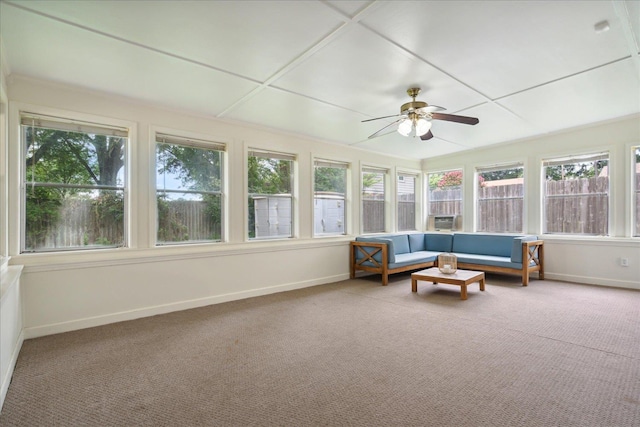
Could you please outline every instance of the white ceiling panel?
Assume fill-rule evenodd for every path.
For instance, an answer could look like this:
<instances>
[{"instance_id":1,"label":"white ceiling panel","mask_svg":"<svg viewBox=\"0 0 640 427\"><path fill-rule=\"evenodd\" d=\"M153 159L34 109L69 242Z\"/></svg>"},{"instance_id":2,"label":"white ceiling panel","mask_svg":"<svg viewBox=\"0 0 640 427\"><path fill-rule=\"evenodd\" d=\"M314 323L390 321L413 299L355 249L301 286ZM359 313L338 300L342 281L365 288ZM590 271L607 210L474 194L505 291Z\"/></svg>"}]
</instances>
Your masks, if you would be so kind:
<instances>
[{"instance_id":1,"label":"white ceiling panel","mask_svg":"<svg viewBox=\"0 0 640 427\"><path fill-rule=\"evenodd\" d=\"M363 28L354 27L299 66L274 82L274 86L309 95L317 99L367 113L372 116L388 115L400 112L400 105L411 100L405 92L410 86L416 85L424 90L420 97L430 104L442 106L451 110L456 110L486 101L486 99L448 76Z\"/></svg>"},{"instance_id":2,"label":"white ceiling panel","mask_svg":"<svg viewBox=\"0 0 640 427\"><path fill-rule=\"evenodd\" d=\"M639 74L640 7L638 1L339 1L335 0L279 1L114 1L0 0L0 35L3 71L82 87L189 112L239 120L390 155L419 159L505 142L640 113ZM368 140L369 136L393 119L361 123L365 119L398 114L402 104L410 101L405 90L416 85L423 90L416 100L447 108L447 113L480 118L476 126L434 120L433 139L425 143L402 137L391 127L392 134ZM607 20L608 30L595 32L594 24Z\"/></svg>"},{"instance_id":3,"label":"white ceiling panel","mask_svg":"<svg viewBox=\"0 0 640 427\"><path fill-rule=\"evenodd\" d=\"M232 119L260 124L268 127L284 129L304 135L308 135L334 142L345 143L362 140L367 137L366 130L359 126L354 125L367 117L360 114L323 103L278 89L268 88L256 95L226 116Z\"/></svg>"},{"instance_id":4,"label":"white ceiling panel","mask_svg":"<svg viewBox=\"0 0 640 427\"><path fill-rule=\"evenodd\" d=\"M629 52L622 29L611 2L605 1L573 1L468 1L390 2L364 18L363 23L476 89L493 99L520 91L618 59L628 56ZM596 34L593 25L602 20L608 20L611 28L606 33Z\"/></svg>"},{"instance_id":5,"label":"white ceiling panel","mask_svg":"<svg viewBox=\"0 0 640 427\"><path fill-rule=\"evenodd\" d=\"M240 2L216 1L60 1L47 0L42 1L27 0L13 3L81 26L184 58L203 63L246 77L263 81L293 60L311 45L343 23L336 14L327 7L317 2L269 1L244 1Z\"/></svg>"},{"instance_id":6,"label":"white ceiling panel","mask_svg":"<svg viewBox=\"0 0 640 427\"><path fill-rule=\"evenodd\" d=\"M629 115L636 113L640 110L640 77L632 59L628 59L558 81L500 100L501 104L543 129L550 132Z\"/></svg>"},{"instance_id":7,"label":"white ceiling panel","mask_svg":"<svg viewBox=\"0 0 640 427\"><path fill-rule=\"evenodd\" d=\"M350 17L355 16L358 12L362 11L365 7L373 3L372 1L348 1L340 0L338 1L327 1L328 4Z\"/></svg>"},{"instance_id":8,"label":"white ceiling panel","mask_svg":"<svg viewBox=\"0 0 640 427\"><path fill-rule=\"evenodd\" d=\"M446 141L435 138L425 141L422 140L418 137L403 137L396 132L381 137L363 141L353 146L382 153L392 156L412 158L417 153L420 158L425 158L449 154L460 151L461 147Z\"/></svg>"},{"instance_id":9,"label":"white ceiling panel","mask_svg":"<svg viewBox=\"0 0 640 427\"><path fill-rule=\"evenodd\" d=\"M433 134L458 145L458 150L478 148L487 145L495 144L503 141L516 140L538 134L542 128L534 126L516 115L493 103L488 103L465 111L463 114L479 118L479 123L475 125L466 125L438 120L433 120L432 129Z\"/></svg>"},{"instance_id":10,"label":"white ceiling panel","mask_svg":"<svg viewBox=\"0 0 640 427\"><path fill-rule=\"evenodd\" d=\"M2 40L11 52L14 72L95 89L172 107L199 111L210 114L215 114L257 86L257 84L214 70L161 55L153 51L137 49L133 46L73 27L69 28L58 22L39 16L34 17L19 9L3 9L1 24L4 30L10 31L14 37ZM201 87L197 92L193 92L192 81L200 82ZM43 43L54 38L57 43Z\"/></svg>"}]
</instances>

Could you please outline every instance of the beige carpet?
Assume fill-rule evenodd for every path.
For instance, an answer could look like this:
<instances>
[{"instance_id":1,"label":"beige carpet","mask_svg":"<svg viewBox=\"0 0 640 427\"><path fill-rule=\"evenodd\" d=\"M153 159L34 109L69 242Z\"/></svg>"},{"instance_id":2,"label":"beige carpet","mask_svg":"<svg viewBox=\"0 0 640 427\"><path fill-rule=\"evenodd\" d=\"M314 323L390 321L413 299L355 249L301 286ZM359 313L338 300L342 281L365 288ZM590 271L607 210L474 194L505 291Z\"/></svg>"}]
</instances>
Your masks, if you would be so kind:
<instances>
[{"instance_id":1,"label":"beige carpet","mask_svg":"<svg viewBox=\"0 0 640 427\"><path fill-rule=\"evenodd\" d=\"M380 287L379 276L353 280L25 341L0 418L0 426L509 426L640 426L640 292L533 279L525 289L516 277L488 275L485 293L472 284L467 301L460 301L458 287L420 282L417 295L410 292L409 274L393 275L388 287Z\"/></svg>"}]
</instances>

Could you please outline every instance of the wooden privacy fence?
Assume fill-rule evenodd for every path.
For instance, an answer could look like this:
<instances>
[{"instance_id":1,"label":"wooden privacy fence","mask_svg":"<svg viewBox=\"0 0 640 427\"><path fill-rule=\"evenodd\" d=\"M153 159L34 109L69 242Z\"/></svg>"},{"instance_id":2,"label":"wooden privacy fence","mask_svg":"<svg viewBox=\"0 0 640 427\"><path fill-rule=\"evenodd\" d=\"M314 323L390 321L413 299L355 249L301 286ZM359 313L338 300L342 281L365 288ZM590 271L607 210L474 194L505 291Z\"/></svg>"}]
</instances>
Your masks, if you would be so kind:
<instances>
[{"instance_id":1,"label":"wooden privacy fence","mask_svg":"<svg viewBox=\"0 0 640 427\"><path fill-rule=\"evenodd\" d=\"M577 179L562 181L546 181L545 227L545 233L558 233L604 235L608 234L608 209L609 199L608 195L609 177L595 177L583 179Z\"/></svg>"},{"instance_id":2,"label":"wooden privacy fence","mask_svg":"<svg viewBox=\"0 0 640 427\"><path fill-rule=\"evenodd\" d=\"M609 177L592 177L560 181L545 181L545 196L544 209L545 233L604 235L608 234L608 197ZM496 232L523 232L523 218L524 188L523 184L483 186L478 190L477 211L477 231ZM462 213L462 188L429 190L428 211L430 215L450 215ZM636 191L640 191L640 176L635 176ZM636 218L635 230L640 231L640 216ZM640 198L636 197L636 213L640 208Z\"/></svg>"},{"instance_id":3,"label":"wooden privacy fence","mask_svg":"<svg viewBox=\"0 0 640 427\"><path fill-rule=\"evenodd\" d=\"M59 209L59 220L53 224L48 224L41 218L27 220L27 249L76 247L95 245L122 245L124 241L124 221L120 215L109 214L108 209L97 208L93 200L65 199ZM556 233L606 235L608 231L608 177L595 177L561 181L549 181L545 183L546 201L544 207L545 233ZM490 232L523 232L523 199L524 191L522 183L510 185L483 187L479 189L478 210L478 230ZM206 202L192 200L164 201L167 210L159 223L171 223L159 240L166 242L176 242L186 240L206 240L219 238L221 229L220 222L208 213ZM429 190L428 211L431 215L461 214L462 210L462 190L458 188L443 190ZM385 232L385 200L363 199L362 204L363 228L364 233ZM398 230L411 230L415 228L415 202L399 200L397 208ZM640 194L640 176L635 176L636 194ZM640 232L640 216L636 216L635 233ZM640 197L636 196L636 213L640 208Z\"/></svg>"}]
</instances>

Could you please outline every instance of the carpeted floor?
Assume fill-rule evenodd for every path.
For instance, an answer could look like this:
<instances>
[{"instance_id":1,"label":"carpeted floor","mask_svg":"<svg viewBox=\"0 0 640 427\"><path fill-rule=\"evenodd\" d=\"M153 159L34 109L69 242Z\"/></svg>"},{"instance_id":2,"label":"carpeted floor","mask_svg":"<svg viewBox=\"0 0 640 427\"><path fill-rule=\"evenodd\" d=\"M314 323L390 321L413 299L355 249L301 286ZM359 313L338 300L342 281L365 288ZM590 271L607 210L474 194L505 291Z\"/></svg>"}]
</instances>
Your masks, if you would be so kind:
<instances>
[{"instance_id":1,"label":"carpeted floor","mask_svg":"<svg viewBox=\"0 0 640 427\"><path fill-rule=\"evenodd\" d=\"M25 341L0 418L0 426L510 426L640 426L640 292L535 279L524 288L517 277L487 275L487 290L480 293L477 284L470 286L468 301L459 300L459 287L420 282L417 295L411 292L409 274L392 275L389 286L383 288L376 276L239 301Z\"/></svg>"}]
</instances>

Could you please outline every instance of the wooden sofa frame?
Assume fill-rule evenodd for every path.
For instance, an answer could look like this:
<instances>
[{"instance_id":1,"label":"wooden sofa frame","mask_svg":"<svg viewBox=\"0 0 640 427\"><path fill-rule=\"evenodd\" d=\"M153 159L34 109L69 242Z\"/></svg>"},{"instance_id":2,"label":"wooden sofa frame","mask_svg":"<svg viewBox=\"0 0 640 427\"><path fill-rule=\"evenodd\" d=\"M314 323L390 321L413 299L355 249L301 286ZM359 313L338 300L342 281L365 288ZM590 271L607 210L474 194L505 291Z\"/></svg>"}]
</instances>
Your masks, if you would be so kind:
<instances>
[{"instance_id":1,"label":"wooden sofa frame","mask_svg":"<svg viewBox=\"0 0 640 427\"><path fill-rule=\"evenodd\" d=\"M355 278L357 270L380 274L382 278L382 285L388 285L388 275L395 273L437 266L437 261L418 263L392 269L388 268L388 247L386 243L350 241L350 278ZM521 269L469 263L457 263L457 268L464 269L521 275L523 287L529 285L529 274L538 271L538 280L544 280L544 241L536 240L522 242L522 254L523 264ZM381 252L381 261L374 260L374 256ZM364 256L357 261L357 252ZM368 260L372 265L364 265Z\"/></svg>"}]
</instances>

